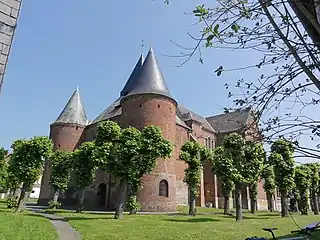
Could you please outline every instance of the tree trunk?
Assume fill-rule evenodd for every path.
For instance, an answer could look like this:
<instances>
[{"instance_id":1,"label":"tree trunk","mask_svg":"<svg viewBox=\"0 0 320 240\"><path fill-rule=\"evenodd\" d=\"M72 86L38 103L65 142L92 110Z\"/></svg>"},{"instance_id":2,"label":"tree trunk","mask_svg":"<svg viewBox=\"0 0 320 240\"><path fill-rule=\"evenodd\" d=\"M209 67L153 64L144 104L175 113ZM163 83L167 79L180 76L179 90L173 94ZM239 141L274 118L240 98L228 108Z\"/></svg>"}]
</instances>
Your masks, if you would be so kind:
<instances>
[{"instance_id":1,"label":"tree trunk","mask_svg":"<svg viewBox=\"0 0 320 240\"><path fill-rule=\"evenodd\" d=\"M116 209L114 217L114 219L122 219L124 214L123 215L123 210L125 202L127 191L127 184L123 181L121 181L120 186L120 198L118 203Z\"/></svg>"},{"instance_id":2,"label":"tree trunk","mask_svg":"<svg viewBox=\"0 0 320 240\"><path fill-rule=\"evenodd\" d=\"M288 201L287 195L288 195L286 190L283 190L280 192L281 196L281 216L284 217L289 217Z\"/></svg>"},{"instance_id":3,"label":"tree trunk","mask_svg":"<svg viewBox=\"0 0 320 240\"><path fill-rule=\"evenodd\" d=\"M17 188L15 189L14 190L14 195L13 195L15 198L19 198L21 193L21 191L19 194L19 190L21 189Z\"/></svg>"},{"instance_id":4,"label":"tree trunk","mask_svg":"<svg viewBox=\"0 0 320 240\"><path fill-rule=\"evenodd\" d=\"M28 196L28 192L27 191L29 187L25 184L23 184L20 195L17 206L15 211L17 212L21 212L24 211L25 207L25 203Z\"/></svg>"},{"instance_id":5,"label":"tree trunk","mask_svg":"<svg viewBox=\"0 0 320 240\"><path fill-rule=\"evenodd\" d=\"M236 212L236 221L239 221L243 219L242 212L242 208L241 191L241 186L242 188L241 184L236 184L235 191L235 196Z\"/></svg>"},{"instance_id":6,"label":"tree trunk","mask_svg":"<svg viewBox=\"0 0 320 240\"><path fill-rule=\"evenodd\" d=\"M301 215L308 215L308 211L309 207L307 193L303 193L301 197L300 198L300 207Z\"/></svg>"},{"instance_id":7,"label":"tree trunk","mask_svg":"<svg viewBox=\"0 0 320 240\"><path fill-rule=\"evenodd\" d=\"M257 207L257 199L255 198L251 198L250 201L251 213L254 214L256 213Z\"/></svg>"},{"instance_id":8,"label":"tree trunk","mask_svg":"<svg viewBox=\"0 0 320 240\"><path fill-rule=\"evenodd\" d=\"M318 204L317 197L316 193L312 192L312 202L314 215L319 215L319 208Z\"/></svg>"},{"instance_id":9,"label":"tree trunk","mask_svg":"<svg viewBox=\"0 0 320 240\"><path fill-rule=\"evenodd\" d=\"M228 215L230 212L229 205L230 207L230 200L229 196L224 196L224 215Z\"/></svg>"},{"instance_id":10,"label":"tree trunk","mask_svg":"<svg viewBox=\"0 0 320 240\"><path fill-rule=\"evenodd\" d=\"M268 191L267 194L268 208L270 211L270 212L274 212L275 210L274 204L273 195L272 193Z\"/></svg>"},{"instance_id":11,"label":"tree trunk","mask_svg":"<svg viewBox=\"0 0 320 240\"><path fill-rule=\"evenodd\" d=\"M249 187L250 206L250 207L252 215L253 214L255 214L257 209L257 202L258 186L258 182L255 182L249 185Z\"/></svg>"},{"instance_id":12,"label":"tree trunk","mask_svg":"<svg viewBox=\"0 0 320 240\"><path fill-rule=\"evenodd\" d=\"M194 192L193 189L189 189L191 190L188 192L190 192L189 207L189 215L191 216L195 216L196 214L196 197Z\"/></svg>"},{"instance_id":13,"label":"tree trunk","mask_svg":"<svg viewBox=\"0 0 320 240\"><path fill-rule=\"evenodd\" d=\"M76 213L81 213L83 211L84 207L84 189L80 189L78 190L77 199L77 204Z\"/></svg>"},{"instance_id":14,"label":"tree trunk","mask_svg":"<svg viewBox=\"0 0 320 240\"><path fill-rule=\"evenodd\" d=\"M59 194L59 190L55 190L53 198L53 202L56 203L58 202ZM55 209L56 209L56 205L52 208Z\"/></svg>"}]
</instances>

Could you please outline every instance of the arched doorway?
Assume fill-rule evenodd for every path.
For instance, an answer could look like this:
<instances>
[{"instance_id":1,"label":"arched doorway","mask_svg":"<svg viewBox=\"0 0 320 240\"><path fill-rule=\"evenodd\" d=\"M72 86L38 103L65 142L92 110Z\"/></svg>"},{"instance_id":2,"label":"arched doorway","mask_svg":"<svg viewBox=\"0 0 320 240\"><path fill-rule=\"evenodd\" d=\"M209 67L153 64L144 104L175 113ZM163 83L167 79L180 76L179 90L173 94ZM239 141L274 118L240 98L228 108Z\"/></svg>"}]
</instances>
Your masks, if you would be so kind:
<instances>
[{"instance_id":1,"label":"arched doorway","mask_svg":"<svg viewBox=\"0 0 320 240\"><path fill-rule=\"evenodd\" d=\"M101 183L98 187L98 190L97 194L99 197L99 206L101 207L105 207L106 201L106 185L105 183Z\"/></svg>"}]
</instances>

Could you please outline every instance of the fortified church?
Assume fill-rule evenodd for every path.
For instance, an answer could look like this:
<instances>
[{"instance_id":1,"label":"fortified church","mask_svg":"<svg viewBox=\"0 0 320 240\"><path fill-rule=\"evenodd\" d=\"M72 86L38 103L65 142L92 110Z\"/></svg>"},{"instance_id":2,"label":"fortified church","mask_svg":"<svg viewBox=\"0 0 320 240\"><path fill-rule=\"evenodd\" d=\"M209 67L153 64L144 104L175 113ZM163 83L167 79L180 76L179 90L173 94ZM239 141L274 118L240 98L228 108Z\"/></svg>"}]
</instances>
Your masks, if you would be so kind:
<instances>
[{"instance_id":1,"label":"fortified church","mask_svg":"<svg viewBox=\"0 0 320 240\"><path fill-rule=\"evenodd\" d=\"M179 150L186 141L196 141L211 149L220 144L225 135L233 132L246 133L250 130L246 127L254 125L249 109L242 111L208 117L203 117L183 106L178 104L177 100L171 95L157 62L153 51L151 47L144 61L142 55L138 61L124 87L120 92L120 96L92 121L88 120L82 103L78 89L74 92L56 121L50 125L50 137L54 144L54 150L60 149L73 151L84 142L94 140L96 133L97 125L102 121L111 120L116 122L123 128L131 126L139 129L151 124L161 128L164 137L170 141L174 146L172 157L165 160L158 160L158 164L152 173L143 177L143 185L137 196L142 206L141 211L176 211L176 206L188 204L188 188L183 181L186 164L179 159ZM95 181L85 192L84 206L88 209L93 208L110 209L114 208L119 195L118 188L118 181L111 176L98 170ZM203 169L202 179L196 204L200 206L211 205L215 207L223 208L223 198L219 182L211 171L211 166L205 165ZM41 189L38 204L45 204L52 199L53 193L49 185L50 163L46 162L41 184ZM76 199L75 186L71 182L68 191L60 195L60 201L66 205L76 205ZM266 195L260 181L259 185L258 204L257 209L263 210L268 208ZM248 189L244 188L242 192L243 208L248 209L250 205ZM230 208L234 205L232 199Z\"/></svg>"}]
</instances>

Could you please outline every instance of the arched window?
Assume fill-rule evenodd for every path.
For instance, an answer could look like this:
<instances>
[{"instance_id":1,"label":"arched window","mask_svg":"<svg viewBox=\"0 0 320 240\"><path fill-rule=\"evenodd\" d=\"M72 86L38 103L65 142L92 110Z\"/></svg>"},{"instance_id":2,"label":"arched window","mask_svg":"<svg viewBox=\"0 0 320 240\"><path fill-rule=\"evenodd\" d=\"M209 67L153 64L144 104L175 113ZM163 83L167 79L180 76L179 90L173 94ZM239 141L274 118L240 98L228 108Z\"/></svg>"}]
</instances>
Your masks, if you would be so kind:
<instances>
[{"instance_id":1,"label":"arched window","mask_svg":"<svg viewBox=\"0 0 320 240\"><path fill-rule=\"evenodd\" d=\"M169 193L168 195L168 182L165 180L161 180L159 184L159 196L161 196L168 197Z\"/></svg>"}]
</instances>

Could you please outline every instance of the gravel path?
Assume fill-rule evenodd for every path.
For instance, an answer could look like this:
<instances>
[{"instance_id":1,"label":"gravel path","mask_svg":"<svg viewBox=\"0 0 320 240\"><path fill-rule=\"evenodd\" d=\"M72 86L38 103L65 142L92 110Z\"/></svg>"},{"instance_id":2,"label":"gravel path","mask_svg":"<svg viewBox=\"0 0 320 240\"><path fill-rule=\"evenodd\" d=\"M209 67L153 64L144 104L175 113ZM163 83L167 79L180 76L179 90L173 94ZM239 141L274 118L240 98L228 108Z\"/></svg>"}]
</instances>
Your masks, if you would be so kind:
<instances>
[{"instance_id":1,"label":"gravel path","mask_svg":"<svg viewBox=\"0 0 320 240\"><path fill-rule=\"evenodd\" d=\"M81 237L79 233L70 226L68 222L65 221L64 217L58 216L53 214L43 213L42 214L42 210L38 208L28 207L27 206L27 210L31 211L36 214L39 215L40 215L50 220L57 232L59 239L60 240L81 240Z\"/></svg>"}]
</instances>

